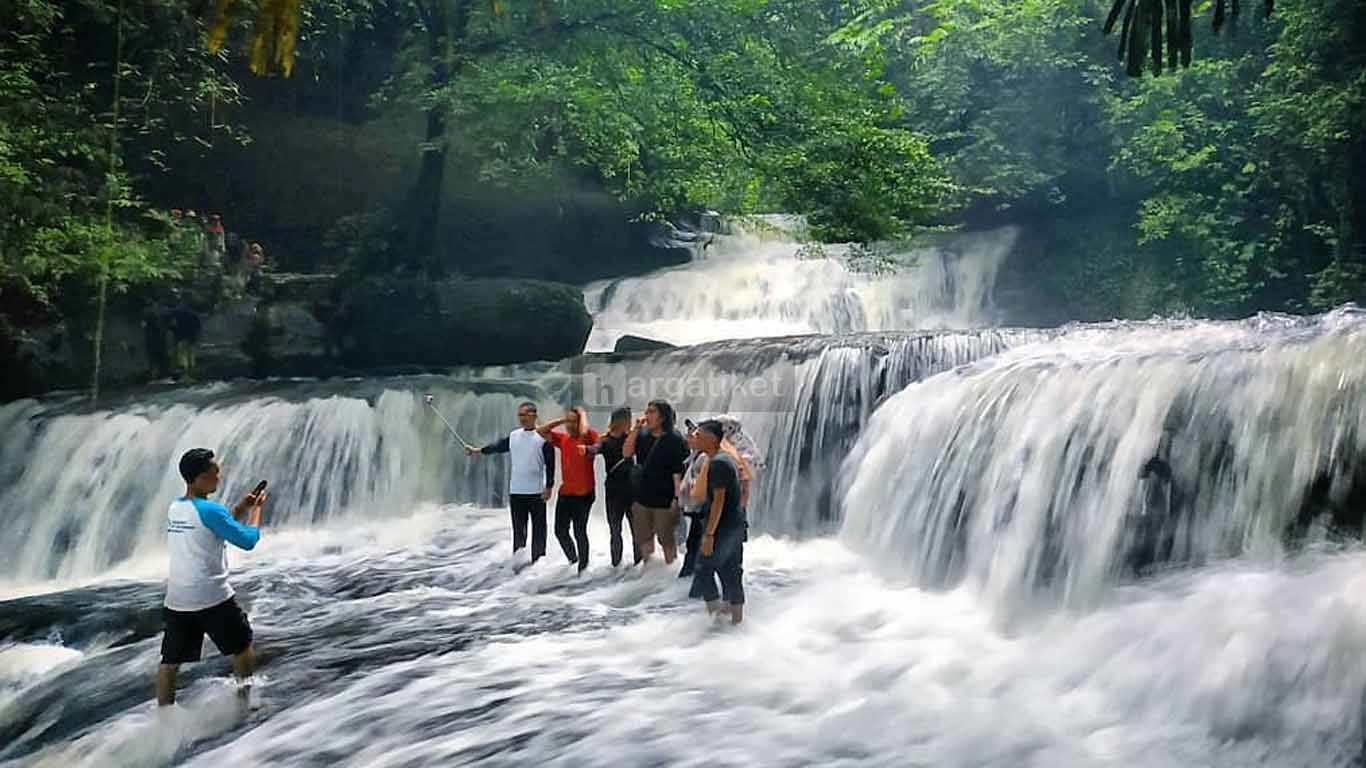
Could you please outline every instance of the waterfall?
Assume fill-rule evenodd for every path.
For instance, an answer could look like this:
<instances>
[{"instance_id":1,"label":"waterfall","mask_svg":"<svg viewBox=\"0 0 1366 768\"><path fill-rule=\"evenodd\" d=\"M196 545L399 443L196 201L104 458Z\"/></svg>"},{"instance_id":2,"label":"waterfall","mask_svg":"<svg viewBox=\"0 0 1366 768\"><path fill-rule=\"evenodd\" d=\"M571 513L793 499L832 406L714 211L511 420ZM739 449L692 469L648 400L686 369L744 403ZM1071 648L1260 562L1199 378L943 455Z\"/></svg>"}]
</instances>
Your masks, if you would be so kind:
<instances>
[{"instance_id":1,"label":"waterfall","mask_svg":"<svg viewBox=\"0 0 1366 768\"><path fill-rule=\"evenodd\" d=\"M593 283L585 288L585 300L596 321L587 348L593 351L611 350L621 335L632 334L676 344L692 344L727 339L919 329L985 327L993 320L992 290L998 270L1019 234L1012 228L941 237L937 243L891 254L891 260L902 267L887 274L865 274L850 266L851 244L835 244L816 248L790 233L790 223L781 226L741 228L733 234L714 235L693 262L642 276Z\"/></svg>"},{"instance_id":2,"label":"waterfall","mask_svg":"<svg viewBox=\"0 0 1366 768\"><path fill-rule=\"evenodd\" d=\"M1232 323L1158 321L1069 327L1048 342L1020 345L1001 355L909 385L875 413L843 469L848 478L842 490L845 538L890 569L928 585L970 584L1007 612L1049 593L1068 605L1090 605L1112 582L1166 563L1196 563L1237 555L1276 557L1317 518L1358 530L1366 501L1366 314L1349 307L1314 319L1269 315Z\"/></svg>"},{"instance_id":3,"label":"waterfall","mask_svg":"<svg viewBox=\"0 0 1366 768\"><path fill-rule=\"evenodd\" d=\"M600 429L612 407L630 403L638 414L648 398L666 397L686 416L698 418L727 411L739 415L768 457L755 498L754 525L784 535L829 528L832 471L846 453L879 398L921 377L976 360L1038 336L1034 332L983 331L962 333L880 334L730 342L638 355L589 355L560 363L456 370L450 375L350 381L219 384L127 400L91 413L79 401L21 401L0 407L0 424L7 438L0 450L0 512L8 531L0 543L0 574L13 581L94 576L124 561L156 556L164 545L165 506L184 489L174 467L180 454L192 447L213 447L225 465L220 498L234 500L263 478L272 484L267 525L289 527L402 516L424 501L452 501L499 507L506 501L503 459L469 460L422 401L426 393L466 438L482 445L513 429L517 403L536 401L545 420L570 403L584 403Z\"/></svg>"}]
</instances>

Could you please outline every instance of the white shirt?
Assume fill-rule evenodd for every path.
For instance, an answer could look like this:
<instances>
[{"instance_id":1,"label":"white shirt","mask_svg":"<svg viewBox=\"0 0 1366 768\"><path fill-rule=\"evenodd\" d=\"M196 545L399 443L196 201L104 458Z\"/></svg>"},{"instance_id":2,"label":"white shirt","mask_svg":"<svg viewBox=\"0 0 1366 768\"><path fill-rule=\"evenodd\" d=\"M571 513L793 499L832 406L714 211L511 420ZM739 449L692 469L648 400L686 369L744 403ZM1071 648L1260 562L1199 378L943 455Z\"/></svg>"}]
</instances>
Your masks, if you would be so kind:
<instances>
[{"instance_id":1,"label":"white shirt","mask_svg":"<svg viewBox=\"0 0 1366 768\"><path fill-rule=\"evenodd\" d=\"M544 448L547 442L534 430L516 429L509 434L509 449L511 464L509 487L509 494L541 494L547 485L546 464Z\"/></svg>"},{"instance_id":2,"label":"white shirt","mask_svg":"<svg viewBox=\"0 0 1366 768\"><path fill-rule=\"evenodd\" d=\"M225 543L230 542L246 551L254 548L260 537L259 529L238 523L222 504L205 499L179 498L169 506L167 525L169 568L165 606L171 610L191 612L213 607L233 597L234 591L227 580L228 570Z\"/></svg>"}]
</instances>

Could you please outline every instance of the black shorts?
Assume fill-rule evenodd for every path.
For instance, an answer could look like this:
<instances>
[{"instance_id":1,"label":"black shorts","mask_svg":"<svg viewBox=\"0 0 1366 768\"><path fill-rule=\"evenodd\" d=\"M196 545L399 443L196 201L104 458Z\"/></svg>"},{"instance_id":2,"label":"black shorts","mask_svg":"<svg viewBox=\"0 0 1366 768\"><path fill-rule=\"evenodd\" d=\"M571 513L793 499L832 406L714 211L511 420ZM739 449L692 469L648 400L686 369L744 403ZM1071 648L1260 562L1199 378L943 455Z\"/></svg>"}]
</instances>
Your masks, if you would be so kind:
<instances>
[{"instance_id":1,"label":"black shorts","mask_svg":"<svg viewBox=\"0 0 1366 768\"><path fill-rule=\"evenodd\" d=\"M224 602L206 609L188 612L178 611L163 607L164 633L161 652L163 664L176 664L198 661L201 655L203 637L206 633L224 656L234 656L246 649L252 643L253 633L247 617L232 597Z\"/></svg>"}]
</instances>

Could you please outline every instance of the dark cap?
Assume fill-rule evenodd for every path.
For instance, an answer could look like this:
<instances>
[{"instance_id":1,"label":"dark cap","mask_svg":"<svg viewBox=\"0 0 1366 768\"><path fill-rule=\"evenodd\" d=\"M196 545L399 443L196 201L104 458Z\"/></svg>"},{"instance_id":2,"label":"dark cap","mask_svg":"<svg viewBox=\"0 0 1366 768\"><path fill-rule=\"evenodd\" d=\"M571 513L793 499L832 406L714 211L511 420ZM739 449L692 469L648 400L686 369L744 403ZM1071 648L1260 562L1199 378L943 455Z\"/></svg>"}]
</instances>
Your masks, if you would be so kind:
<instances>
[{"instance_id":1,"label":"dark cap","mask_svg":"<svg viewBox=\"0 0 1366 768\"><path fill-rule=\"evenodd\" d=\"M210 469L215 455L212 450L200 448L196 448L188 451L180 457L179 466L180 474L186 483L192 483L197 478Z\"/></svg>"},{"instance_id":2,"label":"dark cap","mask_svg":"<svg viewBox=\"0 0 1366 768\"><path fill-rule=\"evenodd\" d=\"M697 425L698 431L708 433L714 436L719 441L724 438L724 430L721 422L713 419L704 421Z\"/></svg>"}]
</instances>

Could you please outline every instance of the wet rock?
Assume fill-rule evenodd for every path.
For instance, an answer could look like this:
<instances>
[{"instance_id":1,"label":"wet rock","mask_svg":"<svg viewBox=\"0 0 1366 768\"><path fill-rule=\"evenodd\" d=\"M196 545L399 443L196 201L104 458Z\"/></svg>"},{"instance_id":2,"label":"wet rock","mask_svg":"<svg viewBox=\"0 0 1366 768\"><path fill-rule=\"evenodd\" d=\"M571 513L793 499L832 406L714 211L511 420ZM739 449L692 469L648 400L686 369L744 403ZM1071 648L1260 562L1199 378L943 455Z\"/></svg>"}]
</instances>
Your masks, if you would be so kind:
<instances>
[{"instance_id":1,"label":"wet rock","mask_svg":"<svg viewBox=\"0 0 1366 768\"><path fill-rule=\"evenodd\" d=\"M617 340L613 352L618 353L623 353L649 351L655 351L675 348L675 345L665 342L635 335L624 335Z\"/></svg>"}]
</instances>

